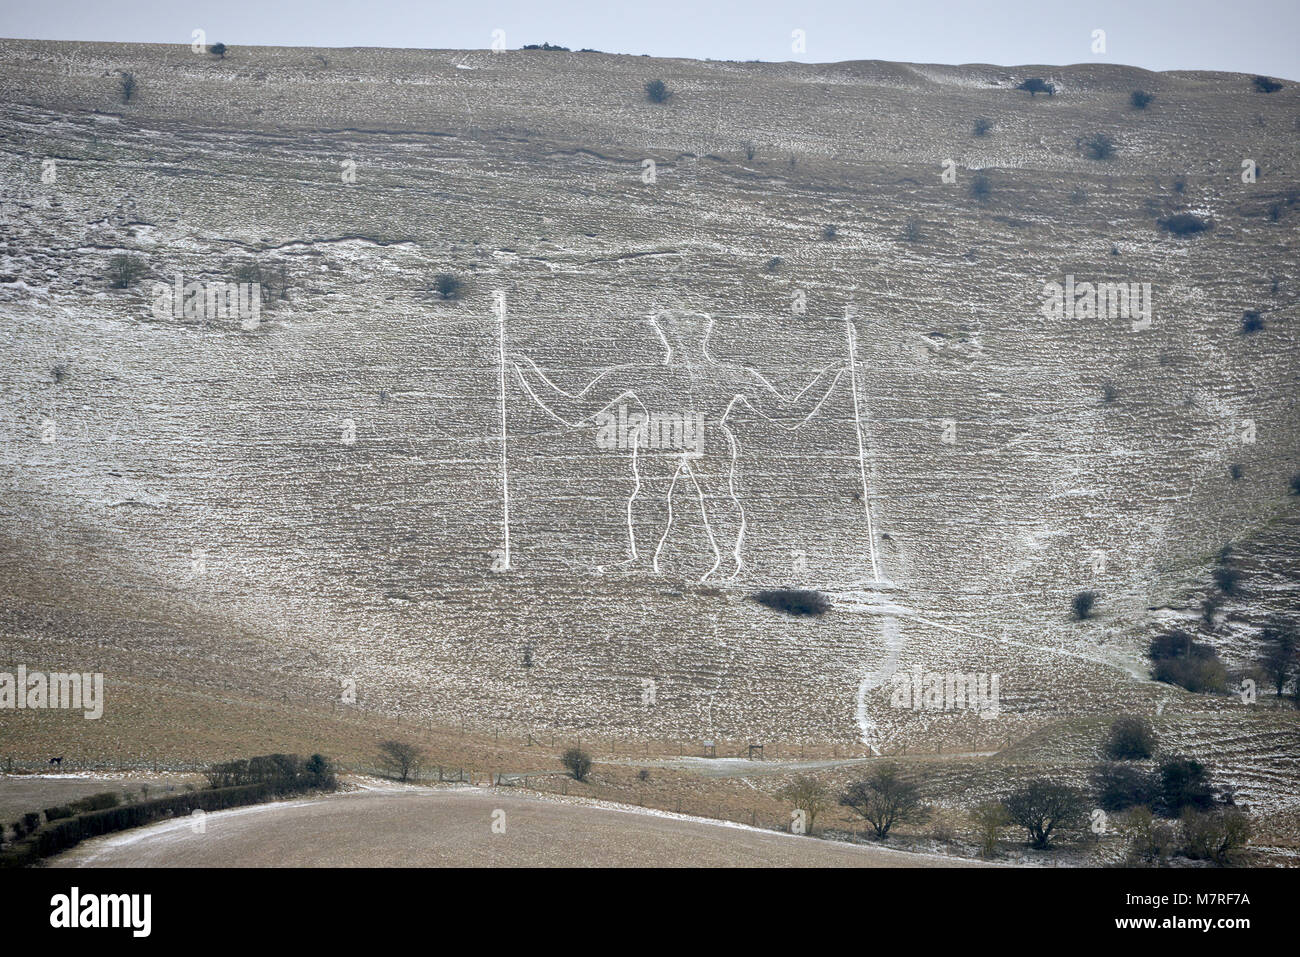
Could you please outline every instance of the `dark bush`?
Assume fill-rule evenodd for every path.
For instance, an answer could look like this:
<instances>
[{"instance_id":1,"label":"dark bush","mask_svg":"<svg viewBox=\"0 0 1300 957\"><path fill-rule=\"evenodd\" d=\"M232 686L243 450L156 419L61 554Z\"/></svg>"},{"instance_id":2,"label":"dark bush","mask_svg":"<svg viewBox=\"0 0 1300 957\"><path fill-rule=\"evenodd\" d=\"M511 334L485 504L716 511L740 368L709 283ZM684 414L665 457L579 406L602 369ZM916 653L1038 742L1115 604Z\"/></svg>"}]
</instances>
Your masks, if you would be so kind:
<instances>
[{"instance_id":1,"label":"dark bush","mask_svg":"<svg viewBox=\"0 0 1300 957\"><path fill-rule=\"evenodd\" d=\"M461 298L464 292L465 284L460 278L450 273L437 274L434 280L434 290L443 300L457 300Z\"/></svg>"},{"instance_id":2,"label":"dark bush","mask_svg":"<svg viewBox=\"0 0 1300 957\"><path fill-rule=\"evenodd\" d=\"M569 52L569 48L558 45L553 45L548 42L539 45L535 44L523 45L522 50L535 50ZM588 51L584 50L578 52L598 52L596 51Z\"/></svg>"},{"instance_id":3,"label":"dark bush","mask_svg":"<svg viewBox=\"0 0 1300 957\"><path fill-rule=\"evenodd\" d=\"M656 79L646 82L644 89L647 100L653 103L662 104L668 102L673 95L662 79Z\"/></svg>"},{"instance_id":4,"label":"dark bush","mask_svg":"<svg viewBox=\"0 0 1300 957\"><path fill-rule=\"evenodd\" d=\"M1154 99L1154 94L1140 90L1136 90L1132 92L1130 100L1134 109L1141 110L1145 110Z\"/></svg>"},{"instance_id":5,"label":"dark bush","mask_svg":"<svg viewBox=\"0 0 1300 957\"><path fill-rule=\"evenodd\" d=\"M1233 481L1238 481L1244 476L1244 467L1240 464L1234 463L1229 467L1230 476Z\"/></svg>"},{"instance_id":6,"label":"dark bush","mask_svg":"<svg viewBox=\"0 0 1300 957\"><path fill-rule=\"evenodd\" d=\"M223 59L227 52L227 48L225 44L219 42L209 47L209 53Z\"/></svg>"},{"instance_id":7,"label":"dark bush","mask_svg":"<svg viewBox=\"0 0 1300 957\"><path fill-rule=\"evenodd\" d=\"M1216 568L1211 572L1211 576L1216 586L1226 595L1232 596L1239 594L1242 575L1238 569L1230 566L1221 566Z\"/></svg>"},{"instance_id":8,"label":"dark bush","mask_svg":"<svg viewBox=\"0 0 1300 957\"><path fill-rule=\"evenodd\" d=\"M137 83L133 74L128 72L121 72L119 80L119 91L123 104L128 104L136 93Z\"/></svg>"},{"instance_id":9,"label":"dark bush","mask_svg":"<svg viewBox=\"0 0 1300 957\"><path fill-rule=\"evenodd\" d=\"M1054 85L1046 81L1043 78L1035 77L1027 79L1018 85L1015 89L1031 92L1031 98L1040 92L1046 93L1050 96L1054 96L1056 89Z\"/></svg>"},{"instance_id":10,"label":"dark bush","mask_svg":"<svg viewBox=\"0 0 1300 957\"><path fill-rule=\"evenodd\" d=\"M584 781L592 766L592 759L588 753L578 748L570 748L563 753L561 763L573 776L577 781Z\"/></svg>"},{"instance_id":11,"label":"dark bush","mask_svg":"<svg viewBox=\"0 0 1300 957\"><path fill-rule=\"evenodd\" d=\"M47 822L52 822L64 818L71 817L74 813L71 807L65 805L45 808L43 813Z\"/></svg>"},{"instance_id":12,"label":"dark bush","mask_svg":"<svg viewBox=\"0 0 1300 957\"><path fill-rule=\"evenodd\" d=\"M1025 829L1030 843L1036 848L1045 849L1050 847L1053 833L1063 830L1073 830L1082 827L1087 819L1087 803L1083 795L1073 788L1043 779L1037 779L1011 793L1002 800L1013 822Z\"/></svg>"},{"instance_id":13,"label":"dark bush","mask_svg":"<svg viewBox=\"0 0 1300 957\"><path fill-rule=\"evenodd\" d=\"M1108 763L1099 766L1092 775L1091 784L1097 798L1098 806L1112 813L1139 806L1149 806L1158 800L1160 793L1160 779L1156 773L1136 766L1117 763Z\"/></svg>"},{"instance_id":14,"label":"dark bush","mask_svg":"<svg viewBox=\"0 0 1300 957\"><path fill-rule=\"evenodd\" d=\"M1260 312L1256 310L1247 310L1243 312L1241 324L1241 331L1243 335L1250 335L1265 329L1265 323Z\"/></svg>"},{"instance_id":15,"label":"dark bush","mask_svg":"<svg viewBox=\"0 0 1300 957\"><path fill-rule=\"evenodd\" d=\"M771 274L778 272L784 261L779 257L773 257L764 265L764 272Z\"/></svg>"},{"instance_id":16,"label":"dark bush","mask_svg":"<svg viewBox=\"0 0 1300 957\"><path fill-rule=\"evenodd\" d=\"M821 233L822 240L833 241L838 238L838 229L836 225L828 224L823 226Z\"/></svg>"},{"instance_id":17,"label":"dark bush","mask_svg":"<svg viewBox=\"0 0 1300 957\"><path fill-rule=\"evenodd\" d=\"M1167 231L1176 235L1193 235L1213 228L1213 221L1190 213L1178 213L1158 220L1158 225Z\"/></svg>"},{"instance_id":18,"label":"dark bush","mask_svg":"<svg viewBox=\"0 0 1300 957\"><path fill-rule=\"evenodd\" d=\"M1152 639L1148 654L1153 663L1152 676L1157 681L1177 685L1191 692L1217 692L1222 690L1227 679L1227 673L1214 648L1207 644L1197 642L1185 632L1175 631Z\"/></svg>"},{"instance_id":19,"label":"dark bush","mask_svg":"<svg viewBox=\"0 0 1300 957\"><path fill-rule=\"evenodd\" d=\"M1111 725L1103 750L1107 757L1115 761L1148 759L1153 755L1157 744L1157 737L1151 722L1143 716L1123 715L1116 719Z\"/></svg>"},{"instance_id":20,"label":"dark bush","mask_svg":"<svg viewBox=\"0 0 1300 957\"><path fill-rule=\"evenodd\" d=\"M767 607L796 616L819 616L830 610L831 604L824 594L814 590L796 589L770 589L759 591L753 596L755 600Z\"/></svg>"},{"instance_id":21,"label":"dark bush","mask_svg":"<svg viewBox=\"0 0 1300 957\"><path fill-rule=\"evenodd\" d=\"M1108 135L1101 133L1094 133L1084 140L1083 145L1085 155L1094 160L1107 160L1114 156L1116 149L1115 143Z\"/></svg>"},{"instance_id":22,"label":"dark bush","mask_svg":"<svg viewBox=\"0 0 1300 957\"><path fill-rule=\"evenodd\" d=\"M304 765L304 773L310 787L331 790L335 788L337 784L336 775L332 763L325 757L317 753L312 755Z\"/></svg>"},{"instance_id":23,"label":"dark bush","mask_svg":"<svg viewBox=\"0 0 1300 957\"><path fill-rule=\"evenodd\" d=\"M1162 762L1159 768L1160 792L1157 809L1167 817L1177 817L1184 809L1207 810L1214 805L1214 794L1206 767L1196 760L1178 757L1174 757Z\"/></svg>"},{"instance_id":24,"label":"dark bush","mask_svg":"<svg viewBox=\"0 0 1300 957\"><path fill-rule=\"evenodd\" d=\"M146 270L145 262L142 257L126 254L119 254L111 257L108 265L107 276L111 288L122 289L130 287Z\"/></svg>"},{"instance_id":25,"label":"dark bush","mask_svg":"<svg viewBox=\"0 0 1300 957\"><path fill-rule=\"evenodd\" d=\"M1296 472L1290 477L1289 484L1291 494L1296 495L1300 495L1300 472Z\"/></svg>"},{"instance_id":26,"label":"dark bush","mask_svg":"<svg viewBox=\"0 0 1300 957\"><path fill-rule=\"evenodd\" d=\"M1262 76L1255 76L1252 81L1258 92L1271 93L1281 89L1283 84L1268 77Z\"/></svg>"},{"instance_id":27,"label":"dark bush","mask_svg":"<svg viewBox=\"0 0 1300 957\"><path fill-rule=\"evenodd\" d=\"M922 241L924 237L919 222L914 219L908 221L905 225L903 232L903 239L910 243L918 243Z\"/></svg>"},{"instance_id":28,"label":"dark bush","mask_svg":"<svg viewBox=\"0 0 1300 957\"><path fill-rule=\"evenodd\" d=\"M1072 600L1071 605L1073 613L1078 620L1085 620L1092 616L1096 601L1096 594L1091 591L1083 591L1076 594Z\"/></svg>"},{"instance_id":29,"label":"dark bush","mask_svg":"<svg viewBox=\"0 0 1300 957\"><path fill-rule=\"evenodd\" d=\"M982 172L977 174L971 179L970 189L971 195L981 201L986 199L991 195L992 189L992 185L990 179Z\"/></svg>"},{"instance_id":30,"label":"dark bush","mask_svg":"<svg viewBox=\"0 0 1300 957\"><path fill-rule=\"evenodd\" d=\"M987 118L982 117L975 120L973 126L973 132L976 137L984 137L992 131L993 127L993 122Z\"/></svg>"}]
</instances>

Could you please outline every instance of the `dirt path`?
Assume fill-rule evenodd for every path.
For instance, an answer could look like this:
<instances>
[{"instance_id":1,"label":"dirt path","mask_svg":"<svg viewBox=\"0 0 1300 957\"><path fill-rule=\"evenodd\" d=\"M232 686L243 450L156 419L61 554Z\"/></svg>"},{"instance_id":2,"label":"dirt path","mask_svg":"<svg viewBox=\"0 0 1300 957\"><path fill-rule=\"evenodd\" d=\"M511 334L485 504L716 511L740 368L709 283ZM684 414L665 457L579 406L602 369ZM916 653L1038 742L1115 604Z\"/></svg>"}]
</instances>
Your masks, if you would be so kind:
<instances>
[{"instance_id":1,"label":"dirt path","mask_svg":"<svg viewBox=\"0 0 1300 957\"><path fill-rule=\"evenodd\" d=\"M499 793L481 789L382 788L239 809L207 815L204 833L195 833L188 818L90 841L49 862L52 867L177 866L639 866L936 867L954 864L944 858L872 847L861 847L642 810ZM494 812L503 812L504 833L493 833Z\"/></svg>"}]
</instances>

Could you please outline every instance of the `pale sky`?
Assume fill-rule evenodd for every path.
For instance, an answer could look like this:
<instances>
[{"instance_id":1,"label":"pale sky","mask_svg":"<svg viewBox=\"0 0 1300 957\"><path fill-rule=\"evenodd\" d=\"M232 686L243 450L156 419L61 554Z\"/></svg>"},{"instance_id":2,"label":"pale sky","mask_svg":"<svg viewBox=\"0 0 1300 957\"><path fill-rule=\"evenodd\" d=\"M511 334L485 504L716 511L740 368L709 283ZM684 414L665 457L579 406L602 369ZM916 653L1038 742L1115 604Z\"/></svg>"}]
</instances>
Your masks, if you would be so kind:
<instances>
[{"instance_id":1,"label":"pale sky","mask_svg":"<svg viewBox=\"0 0 1300 957\"><path fill-rule=\"evenodd\" d=\"M710 0L643 2L636 0L471 0L462 3L439 0L0 0L0 37L189 44L194 29L205 29L208 41L230 45L347 46L484 49L491 45L493 30L503 30L507 49L546 41L577 49L588 46L605 52L708 59L826 62L859 58L930 63L1058 64L1113 62L1155 69L1222 70L1300 80L1300 0L1098 0L1069 3L1056 0L926 0L908 3L864 0L714 2ZM804 30L806 52L792 52L792 31ZM1105 30L1105 52L1094 52L1094 30Z\"/></svg>"}]
</instances>

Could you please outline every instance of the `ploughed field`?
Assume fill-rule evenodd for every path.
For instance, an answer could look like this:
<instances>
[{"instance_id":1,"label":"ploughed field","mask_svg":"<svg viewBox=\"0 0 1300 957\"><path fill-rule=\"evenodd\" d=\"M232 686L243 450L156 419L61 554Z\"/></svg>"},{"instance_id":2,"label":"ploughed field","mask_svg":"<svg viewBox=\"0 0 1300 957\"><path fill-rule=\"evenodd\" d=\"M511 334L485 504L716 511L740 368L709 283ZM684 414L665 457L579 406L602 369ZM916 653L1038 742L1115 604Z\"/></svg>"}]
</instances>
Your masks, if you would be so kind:
<instances>
[{"instance_id":1,"label":"ploughed field","mask_svg":"<svg viewBox=\"0 0 1300 957\"><path fill-rule=\"evenodd\" d=\"M456 790L413 789L405 791L366 791L206 814L201 823L183 819L90 841L50 861L55 867L338 866L383 867L523 866L678 867L896 867L955 866L942 858L877 847L866 847L675 816L526 797L505 796L476 789Z\"/></svg>"}]
</instances>

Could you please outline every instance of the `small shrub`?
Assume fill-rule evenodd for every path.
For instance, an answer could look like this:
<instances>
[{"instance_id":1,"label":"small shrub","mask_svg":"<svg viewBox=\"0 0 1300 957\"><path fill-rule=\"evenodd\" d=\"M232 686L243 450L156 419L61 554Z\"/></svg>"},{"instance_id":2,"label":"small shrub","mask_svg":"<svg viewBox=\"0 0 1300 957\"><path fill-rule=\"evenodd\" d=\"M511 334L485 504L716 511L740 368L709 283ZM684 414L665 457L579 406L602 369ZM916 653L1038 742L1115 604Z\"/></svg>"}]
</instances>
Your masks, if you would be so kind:
<instances>
[{"instance_id":1,"label":"small shrub","mask_svg":"<svg viewBox=\"0 0 1300 957\"><path fill-rule=\"evenodd\" d=\"M744 143L744 150L746 158L748 162L753 162L758 154L758 149L756 144L751 141Z\"/></svg>"},{"instance_id":2,"label":"small shrub","mask_svg":"<svg viewBox=\"0 0 1300 957\"><path fill-rule=\"evenodd\" d=\"M992 191L992 185L990 179L982 172L976 174L972 179L969 189L972 196L981 201L988 199L991 195Z\"/></svg>"},{"instance_id":3,"label":"small shrub","mask_svg":"<svg viewBox=\"0 0 1300 957\"><path fill-rule=\"evenodd\" d=\"M1215 616L1221 605L1220 599L1213 595L1208 595L1202 600L1201 615L1201 621L1203 625L1211 630L1215 628Z\"/></svg>"},{"instance_id":4,"label":"small shrub","mask_svg":"<svg viewBox=\"0 0 1300 957\"><path fill-rule=\"evenodd\" d=\"M1260 312L1256 310L1247 310L1243 312L1241 324L1241 331L1243 335L1249 335L1262 331L1265 327L1265 323Z\"/></svg>"},{"instance_id":5,"label":"small shrub","mask_svg":"<svg viewBox=\"0 0 1300 957\"><path fill-rule=\"evenodd\" d=\"M1278 91L1282 88L1282 84L1268 77L1262 76L1255 76L1252 81L1257 91L1265 93L1270 93Z\"/></svg>"},{"instance_id":6,"label":"small shrub","mask_svg":"<svg viewBox=\"0 0 1300 957\"><path fill-rule=\"evenodd\" d=\"M1111 383L1106 383L1103 387L1102 401L1106 404L1110 404L1114 402L1118 396L1117 387Z\"/></svg>"},{"instance_id":7,"label":"small shrub","mask_svg":"<svg viewBox=\"0 0 1300 957\"><path fill-rule=\"evenodd\" d=\"M923 239L923 234L919 222L913 219L908 221L905 226L903 232L903 239L910 243L920 243Z\"/></svg>"},{"instance_id":8,"label":"small shrub","mask_svg":"<svg viewBox=\"0 0 1300 957\"><path fill-rule=\"evenodd\" d=\"M1173 828L1153 815L1149 807L1136 807L1130 811L1123 827L1123 832L1130 842L1129 858L1132 863L1156 863L1172 855L1176 845L1176 838Z\"/></svg>"},{"instance_id":9,"label":"small shrub","mask_svg":"<svg viewBox=\"0 0 1300 957\"><path fill-rule=\"evenodd\" d=\"M67 818L72 816L74 812L69 806L65 805L44 808L44 814L47 822L52 822L63 818Z\"/></svg>"},{"instance_id":10,"label":"small shrub","mask_svg":"<svg viewBox=\"0 0 1300 957\"><path fill-rule=\"evenodd\" d=\"M1069 195L1069 200L1072 204L1079 205L1085 204L1088 201L1089 195L1086 190L1081 187L1076 187Z\"/></svg>"},{"instance_id":11,"label":"small shrub","mask_svg":"<svg viewBox=\"0 0 1300 957\"><path fill-rule=\"evenodd\" d=\"M227 48L225 44L219 42L209 47L209 53L223 60L227 52Z\"/></svg>"},{"instance_id":12,"label":"small shrub","mask_svg":"<svg viewBox=\"0 0 1300 957\"><path fill-rule=\"evenodd\" d=\"M1136 90L1132 92L1130 99L1133 108L1139 110L1145 110L1154 99L1154 94L1140 90Z\"/></svg>"},{"instance_id":13,"label":"small shrub","mask_svg":"<svg viewBox=\"0 0 1300 957\"><path fill-rule=\"evenodd\" d=\"M1116 146L1113 140L1107 135L1103 133L1094 133L1085 139L1083 143L1085 155L1094 160L1101 161L1112 158L1116 151Z\"/></svg>"},{"instance_id":14,"label":"small shrub","mask_svg":"<svg viewBox=\"0 0 1300 957\"><path fill-rule=\"evenodd\" d=\"M971 818L976 830L982 857L991 857L995 850L1003 829L1011 823L1010 814L1001 802L985 802L974 809L971 813Z\"/></svg>"},{"instance_id":15,"label":"small shrub","mask_svg":"<svg viewBox=\"0 0 1300 957\"><path fill-rule=\"evenodd\" d=\"M1187 184L1185 179L1181 177L1174 179L1172 187L1175 192L1179 194L1185 193Z\"/></svg>"},{"instance_id":16,"label":"small shrub","mask_svg":"<svg viewBox=\"0 0 1300 957\"><path fill-rule=\"evenodd\" d=\"M1230 477L1234 481L1240 480L1244 474L1244 468L1241 464L1233 463L1229 468Z\"/></svg>"},{"instance_id":17,"label":"small shrub","mask_svg":"<svg viewBox=\"0 0 1300 957\"><path fill-rule=\"evenodd\" d=\"M450 273L437 274L434 280L434 290L443 300L459 300L464 293L465 283L458 277Z\"/></svg>"},{"instance_id":18,"label":"small shrub","mask_svg":"<svg viewBox=\"0 0 1300 957\"><path fill-rule=\"evenodd\" d=\"M561 763L573 776L578 781L584 781L592 766L592 759L588 753L578 748L570 748L563 753Z\"/></svg>"},{"instance_id":19,"label":"small shrub","mask_svg":"<svg viewBox=\"0 0 1300 957\"><path fill-rule=\"evenodd\" d=\"M835 225L827 224L822 227L821 234L822 239L828 241L835 241L838 237L838 229Z\"/></svg>"},{"instance_id":20,"label":"small shrub","mask_svg":"<svg viewBox=\"0 0 1300 957\"><path fill-rule=\"evenodd\" d=\"M1140 760L1150 758L1155 751L1157 740L1153 726L1149 720L1140 716L1122 715L1112 723L1103 750L1107 757L1115 761L1130 760Z\"/></svg>"},{"instance_id":21,"label":"small shrub","mask_svg":"<svg viewBox=\"0 0 1300 957\"><path fill-rule=\"evenodd\" d=\"M1291 495L1300 495L1300 472L1296 472L1290 478L1289 483Z\"/></svg>"},{"instance_id":22,"label":"small shrub","mask_svg":"<svg viewBox=\"0 0 1300 957\"><path fill-rule=\"evenodd\" d=\"M127 254L118 254L109 259L107 276L111 288L120 289L125 289L131 286L146 270L145 261L140 257Z\"/></svg>"},{"instance_id":23,"label":"small shrub","mask_svg":"<svg viewBox=\"0 0 1300 957\"><path fill-rule=\"evenodd\" d=\"M1085 620L1092 616L1096 601L1096 594L1091 591L1083 591L1076 594L1072 600L1071 604L1073 613L1078 620Z\"/></svg>"},{"instance_id":24,"label":"small shrub","mask_svg":"<svg viewBox=\"0 0 1300 957\"><path fill-rule=\"evenodd\" d=\"M522 46L522 50L536 50L547 51L570 52L568 47L557 45L553 45L546 41L542 45L530 44ZM599 52L594 50L590 51L579 51L582 52Z\"/></svg>"},{"instance_id":25,"label":"small shrub","mask_svg":"<svg viewBox=\"0 0 1300 957\"><path fill-rule=\"evenodd\" d=\"M815 778L808 775L798 775L792 782L780 790L779 796L795 810L804 811L805 834L814 835L817 818L830 802L830 792L826 786Z\"/></svg>"},{"instance_id":26,"label":"small shrub","mask_svg":"<svg viewBox=\"0 0 1300 957\"><path fill-rule=\"evenodd\" d=\"M1038 77L1034 77L1027 79L1018 85L1016 89L1029 92L1031 93L1031 98L1035 96L1040 92L1046 93L1050 96L1054 96L1056 89L1054 85Z\"/></svg>"},{"instance_id":27,"label":"small shrub","mask_svg":"<svg viewBox=\"0 0 1300 957\"><path fill-rule=\"evenodd\" d=\"M119 91L123 104L128 104L131 100L136 92L137 84L136 79L132 73L124 71L120 73L119 84Z\"/></svg>"},{"instance_id":28,"label":"small shrub","mask_svg":"<svg viewBox=\"0 0 1300 957\"><path fill-rule=\"evenodd\" d=\"M1167 231L1176 235L1193 235L1213 228L1213 221L1190 213L1178 213L1158 220L1158 225Z\"/></svg>"},{"instance_id":29,"label":"small shrub","mask_svg":"<svg viewBox=\"0 0 1300 957\"><path fill-rule=\"evenodd\" d=\"M792 589L771 589L760 591L753 596L755 600L767 607L796 616L819 616L826 613L832 607L826 596L816 590Z\"/></svg>"},{"instance_id":30,"label":"small shrub","mask_svg":"<svg viewBox=\"0 0 1300 957\"><path fill-rule=\"evenodd\" d=\"M673 95L662 79L654 79L646 83L644 89L647 100L652 103L661 104L666 103Z\"/></svg>"},{"instance_id":31,"label":"small shrub","mask_svg":"<svg viewBox=\"0 0 1300 957\"><path fill-rule=\"evenodd\" d=\"M973 132L976 137L983 137L989 134L993 128L993 122L987 118L982 117L975 120L973 126Z\"/></svg>"},{"instance_id":32,"label":"small shrub","mask_svg":"<svg viewBox=\"0 0 1300 957\"><path fill-rule=\"evenodd\" d=\"M764 265L764 272L771 274L777 273L783 264L781 257L773 257Z\"/></svg>"}]
</instances>

